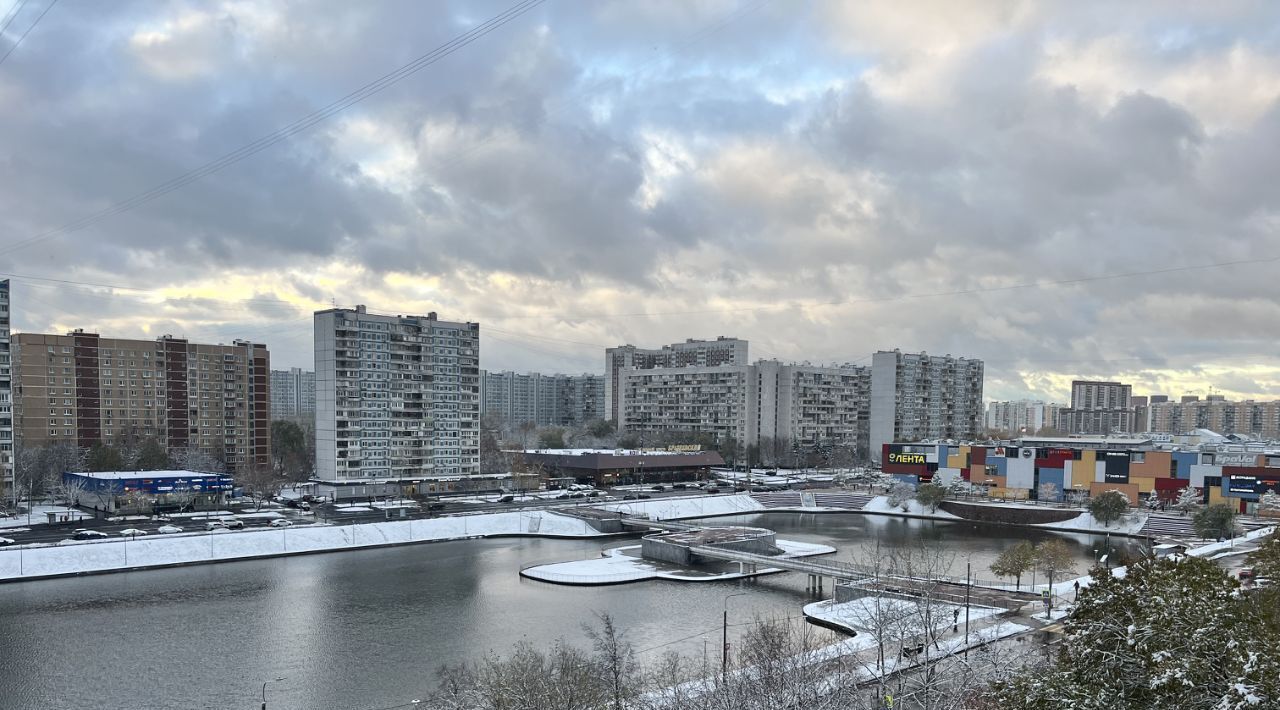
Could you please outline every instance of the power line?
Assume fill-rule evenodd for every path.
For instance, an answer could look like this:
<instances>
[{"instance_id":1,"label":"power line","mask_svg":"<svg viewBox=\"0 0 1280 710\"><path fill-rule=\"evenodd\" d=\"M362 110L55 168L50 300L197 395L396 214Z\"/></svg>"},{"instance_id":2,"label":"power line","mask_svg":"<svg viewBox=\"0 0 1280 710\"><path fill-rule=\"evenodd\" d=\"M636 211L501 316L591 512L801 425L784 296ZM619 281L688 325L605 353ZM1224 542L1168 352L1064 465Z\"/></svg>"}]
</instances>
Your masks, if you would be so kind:
<instances>
[{"instance_id":1,"label":"power line","mask_svg":"<svg viewBox=\"0 0 1280 710\"><path fill-rule=\"evenodd\" d=\"M907 300L972 295L1008 291L1062 286L1155 275L1161 275L1234 266L1280 262L1280 256L1263 258L1201 264L1064 279L1036 281L1000 286L961 289L946 291L901 294L892 296L845 299L807 303L797 302L727 308L679 311L560 315L565 320L582 320L606 318L647 317L723 314L764 311L793 308L803 310L820 307L895 302Z\"/></svg>"},{"instance_id":2,"label":"power line","mask_svg":"<svg viewBox=\"0 0 1280 710\"><path fill-rule=\"evenodd\" d=\"M0 59L0 66L13 53L26 37L51 9L57 4L58 0L52 0L44 10L18 39Z\"/></svg>"},{"instance_id":3,"label":"power line","mask_svg":"<svg viewBox=\"0 0 1280 710\"><path fill-rule=\"evenodd\" d=\"M21 11L28 0L19 0L11 6L9 11L0 22L0 37L8 30L9 26Z\"/></svg>"},{"instance_id":4,"label":"power line","mask_svg":"<svg viewBox=\"0 0 1280 710\"><path fill-rule=\"evenodd\" d=\"M522 0L511 7L412 61L364 85L332 103L218 158L142 193L116 203L85 217L0 248L0 255L5 255L61 234L79 231L109 217L129 211L253 156L336 115L450 55L519 17L546 0Z\"/></svg>"}]
</instances>

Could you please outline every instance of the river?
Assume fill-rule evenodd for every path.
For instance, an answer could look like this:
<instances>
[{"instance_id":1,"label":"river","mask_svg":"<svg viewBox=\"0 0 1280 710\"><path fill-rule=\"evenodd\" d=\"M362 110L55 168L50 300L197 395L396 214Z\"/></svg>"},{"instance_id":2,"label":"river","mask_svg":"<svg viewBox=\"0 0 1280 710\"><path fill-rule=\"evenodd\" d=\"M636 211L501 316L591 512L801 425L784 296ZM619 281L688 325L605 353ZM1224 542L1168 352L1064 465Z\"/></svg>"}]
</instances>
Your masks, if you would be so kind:
<instances>
[{"instance_id":1,"label":"river","mask_svg":"<svg viewBox=\"0 0 1280 710\"><path fill-rule=\"evenodd\" d=\"M803 574L778 574L749 582L688 583L656 581L605 587L562 587L520 578L517 571L525 566L590 557L621 541L506 539L451 542L0 585L0 708L206 709L258 708L263 681L285 677L267 688L271 710L362 710L396 705L431 694L440 665L505 651L521 640L544 646L559 637L581 644L595 612L609 613L645 659L668 651L717 658L722 609L726 593L750 591L731 600L730 613L737 633L754 617L795 617L809 599ZM780 538L831 544L845 561L879 545L881 550L928 541L942 542L954 556L953 573L963 577L966 560L972 562L975 575L990 578L987 567L1002 548L1021 540L1066 539L1077 553L1083 574L1103 544L1136 553L1142 543L1083 535L1061 535L1023 528L901 519L870 515L765 513L713 519L717 522L772 527Z\"/></svg>"}]
</instances>

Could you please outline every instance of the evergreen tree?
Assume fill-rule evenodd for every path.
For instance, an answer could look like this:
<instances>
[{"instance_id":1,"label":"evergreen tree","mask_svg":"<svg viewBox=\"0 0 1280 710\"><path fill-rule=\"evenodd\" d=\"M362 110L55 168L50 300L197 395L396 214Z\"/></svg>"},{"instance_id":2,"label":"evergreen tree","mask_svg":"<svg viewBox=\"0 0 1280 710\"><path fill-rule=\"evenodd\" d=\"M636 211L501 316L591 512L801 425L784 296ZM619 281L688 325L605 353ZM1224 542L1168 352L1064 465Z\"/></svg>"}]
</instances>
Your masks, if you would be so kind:
<instances>
[{"instance_id":1,"label":"evergreen tree","mask_svg":"<svg viewBox=\"0 0 1280 710\"><path fill-rule=\"evenodd\" d=\"M1237 583L1212 562L1192 557L1175 558L1145 558L1130 566L1122 578L1096 568L1092 585L1081 591L1075 613L1065 621L1067 639L1055 667L1026 670L995 686L985 701L992 707L1013 710L1049 708L1075 710L1178 708L1182 710L1233 710L1280 706L1280 655L1275 652L1280 634L1273 609L1269 618L1251 599L1240 596Z\"/></svg>"},{"instance_id":2,"label":"evergreen tree","mask_svg":"<svg viewBox=\"0 0 1280 710\"><path fill-rule=\"evenodd\" d=\"M1226 504L1218 503L1198 511L1193 519L1193 526L1198 536L1208 539L1226 538L1234 537L1236 511Z\"/></svg>"},{"instance_id":3,"label":"evergreen tree","mask_svg":"<svg viewBox=\"0 0 1280 710\"><path fill-rule=\"evenodd\" d=\"M1119 491L1107 491L1092 499L1089 504L1089 511L1094 518L1106 526L1117 521L1128 511L1130 504L1129 498Z\"/></svg>"},{"instance_id":4,"label":"evergreen tree","mask_svg":"<svg viewBox=\"0 0 1280 710\"><path fill-rule=\"evenodd\" d=\"M940 485L932 483L926 483L918 486L915 491L915 498L920 505L927 508L932 512L936 512L938 507L945 499L948 493L948 489Z\"/></svg>"}]
</instances>

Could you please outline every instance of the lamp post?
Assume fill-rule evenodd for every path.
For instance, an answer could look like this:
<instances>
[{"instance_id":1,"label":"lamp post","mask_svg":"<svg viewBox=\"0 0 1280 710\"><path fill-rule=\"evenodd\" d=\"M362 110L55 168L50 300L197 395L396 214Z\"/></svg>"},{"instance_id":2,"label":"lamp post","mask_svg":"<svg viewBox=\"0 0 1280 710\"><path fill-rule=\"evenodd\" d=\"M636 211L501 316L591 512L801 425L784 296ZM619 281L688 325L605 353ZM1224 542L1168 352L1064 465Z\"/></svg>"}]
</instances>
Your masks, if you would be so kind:
<instances>
[{"instance_id":1,"label":"lamp post","mask_svg":"<svg viewBox=\"0 0 1280 710\"><path fill-rule=\"evenodd\" d=\"M273 680L269 680L263 683L262 692L262 699L261 710L267 710L266 689L268 684L272 682L278 682L283 681L287 678L282 677L278 677Z\"/></svg>"},{"instance_id":2,"label":"lamp post","mask_svg":"<svg viewBox=\"0 0 1280 710\"><path fill-rule=\"evenodd\" d=\"M729 644L727 636L727 629L728 611L727 613L728 600L733 597L746 595L750 592L740 592L725 596L724 601L723 621L722 630L722 683L727 677L727 673L729 650Z\"/></svg>"}]
</instances>

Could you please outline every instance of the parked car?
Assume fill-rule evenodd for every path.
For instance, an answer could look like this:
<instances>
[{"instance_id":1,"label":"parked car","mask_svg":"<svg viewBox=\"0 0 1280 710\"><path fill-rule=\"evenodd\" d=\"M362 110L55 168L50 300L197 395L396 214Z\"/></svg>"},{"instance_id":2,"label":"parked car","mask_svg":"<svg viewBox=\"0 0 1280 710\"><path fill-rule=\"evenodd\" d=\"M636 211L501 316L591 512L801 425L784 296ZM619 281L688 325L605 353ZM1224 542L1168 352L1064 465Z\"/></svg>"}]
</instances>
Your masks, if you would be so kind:
<instances>
[{"instance_id":1,"label":"parked car","mask_svg":"<svg viewBox=\"0 0 1280 710\"><path fill-rule=\"evenodd\" d=\"M637 496L640 499L648 499L652 497L648 494L644 493L638 493Z\"/></svg>"},{"instance_id":2,"label":"parked car","mask_svg":"<svg viewBox=\"0 0 1280 710\"><path fill-rule=\"evenodd\" d=\"M168 534L179 533L183 532L183 528L173 525L162 525L157 529L157 533L164 534Z\"/></svg>"},{"instance_id":3,"label":"parked car","mask_svg":"<svg viewBox=\"0 0 1280 710\"><path fill-rule=\"evenodd\" d=\"M12 539L0 537L0 546L6 546L14 544L16 542Z\"/></svg>"},{"instance_id":4,"label":"parked car","mask_svg":"<svg viewBox=\"0 0 1280 710\"><path fill-rule=\"evenodd\" d=\"M673 490L674 489L678 489L682 490L687 488L687 484L685 483L676 483L672 485Z\"/></svg>"},{"instance_id":5,"label":"parked car","mask_svg":"<svg viewBox=\"0 0 1280 710\"><path fill-rule=\"evenodd\" d=\"M83 529L77 529L73 534L73 539L78 540L86 540L108 538L109 534L100 531Z\"/></svg>"},{"instance_id":6,"label":"parked car","mask_svg":"<svg viewBox=\"0 0 1280 710\"><path fill-rule=\"evenodd\" d=\"M126 537L135 537L140 535L144 535L149 534L145 530L134 528L128 528L120 531L120 535Z\"/></svg>"},{"instance_id":7,"label":"parked car","mask_svg":"<svg viewBox=\"0 0 1280 710\"><path fill-rule=\"evenodd\" d=\"M666 491L665 486L661 485L655 485L653 486L652 486L651 490L659 492Z\"/></svg>"},{"instance_id":8,"label":"parked car","mask_svg":"<svg viewBox=\"0 0 1280 710\"><path fill-rule=\"evenodd\" d=\"M287 527L292 525L292 522L286 519L280 518L270 520L272 521L268 524L272 527Z\"/></svg>"},{"instance_id":9,"label":"parked car","mask_svg":"<svg viewBox=\"0 0 1280 710\"><path fill-rule=\"evenodd\" d=\"M639 495L634 493L629 493L625 495L624 494L623 499L626 500L635 500L639 499Z\"/></svg>"},{"instance_id":10,"label":"parked car","mask_svg":"<svg viewBox=\"0 0 1280 710\"><path fill-rule=\"evenodd\" d=\"M432 502L427 505L427 510L441 510L445 508L446 504L442 502Z\"/></svg>"},{"instance_id":11,"label":"parked car","mask_svg":"<svg viewBox=\"0 0 1280 710\"><path fill-rule=\"evenodd\" d=\"M515 499L513 495L504 495L498 499L498 502L503 503L512 503Z\"/></svg>"},{"instance_id":12,"label":"parked car","mask_svg":"<svg viewBox=\"0 0 1280 710\"><path fill-rule=\"evenodd\" d=\"M223 522L219 520L212 521L205 522L205 530L211 531L216 530L226 530L227 526Z\"/></svg>"},{"instance_id":13,"label":"parked car","mask_svg":"<svg viewBox=\"0 0 1280 710\"><path fill-rule=\"evenodd\" d=\"M218 521L223 524L223 526L229 529L242 529L246 526L242 520L234 518L222 518Z\"/></svg>"}]
</instances>

